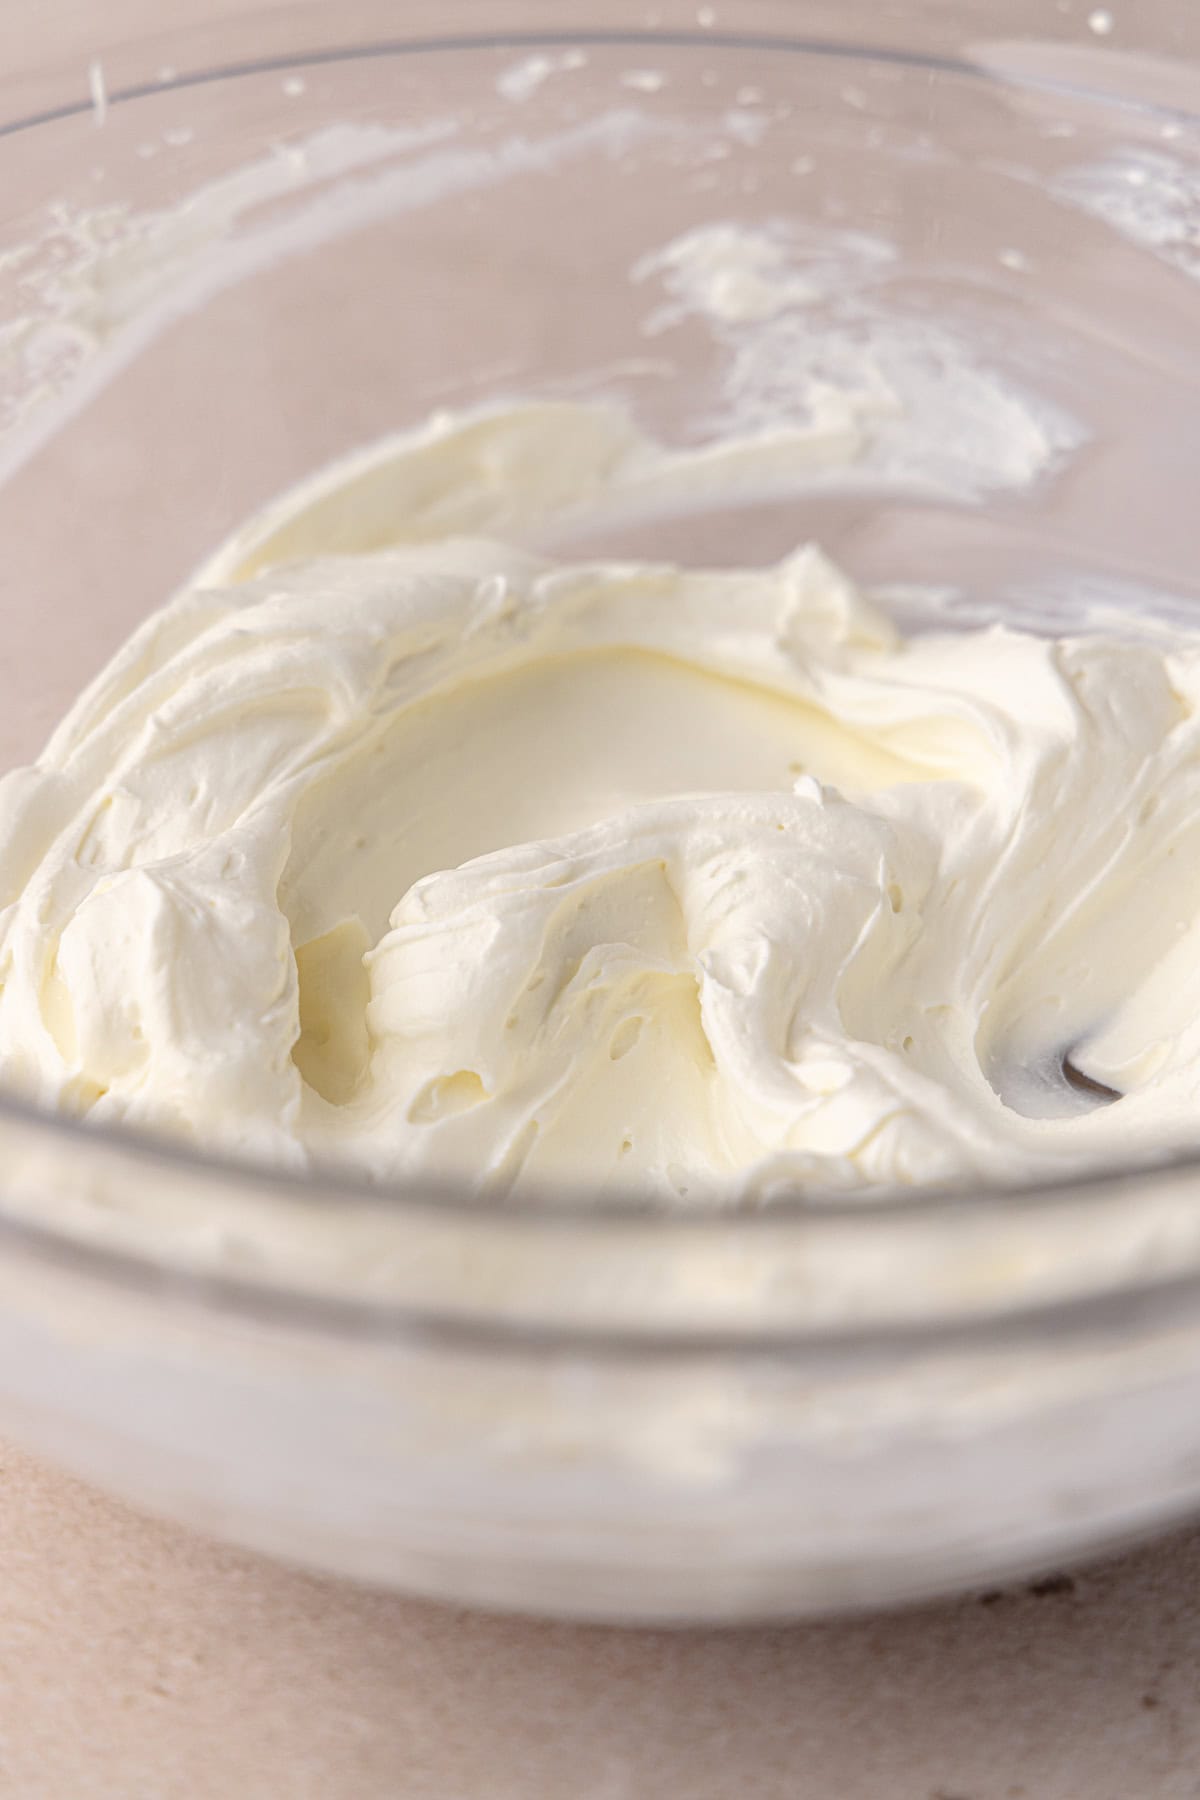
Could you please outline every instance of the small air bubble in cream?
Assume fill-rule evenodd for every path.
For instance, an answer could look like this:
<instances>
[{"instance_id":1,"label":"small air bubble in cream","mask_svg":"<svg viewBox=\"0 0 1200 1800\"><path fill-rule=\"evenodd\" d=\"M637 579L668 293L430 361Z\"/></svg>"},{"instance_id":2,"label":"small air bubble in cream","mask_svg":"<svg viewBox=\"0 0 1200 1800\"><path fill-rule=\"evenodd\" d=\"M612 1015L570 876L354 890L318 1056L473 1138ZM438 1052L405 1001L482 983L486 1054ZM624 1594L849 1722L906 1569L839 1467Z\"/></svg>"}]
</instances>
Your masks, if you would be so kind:
<instances>
[{"instance_id":1,"label":"small air bubble in cream","mask_svg":"<svg viewBox=\"0 0 1200 1800\"><path fill-rule=\"evenodd\" d=\"M716 9L710 6L703 6L698 9L696 15L697 24L704 29L710 29L716 24Z\"/></svg>"},{"instance_id":2,"label":"small air bubble in cream","mask_svg":"<svg viewBox=\"0 0 1200 1800\"><path fill-rule=\"evenodd\" d=\"M1113 13L1107 9L1096 8L1088 16L1087 22L1090 30L1098 36L1106 36L1112 33L1115 25L1115 19Z\"/></svg>"},{"instance_id":3,"label":"small air bubble in cream","mask_svg":"<svg viewBox=\"0 0 1200 1800\"><path fill-rule=\"evenodd\" d=\"M658 92L664 87L666 78L660 71L648 69L633 69L623 72L620 78L621 85L632 90L649 93Z\"/></svg>"},{"instance_id":4,"label":"small air bubble in cream","mask_svg":"<svg viewBox=\"0 0 1200 1800\"><path fill-rule=\"evenodd\" d=\"M282 91L286 97L297 98L305 94L307 85L303 78L296 76L291 76L283 80L281 84Z\"/></svg>"},{"instance_id":5,"label":"small air bubble in cream","mask_svg":"<svg viewBox=\"0 0 1200 1800\"><path fill-rule=\"evenodd\" d=\"M1011 248L1004 248L998 254L998 260L1004 268L1017 272L1028 272L1031 265L1027 256L1019 250Z\"/></svg>"}]
</instances>

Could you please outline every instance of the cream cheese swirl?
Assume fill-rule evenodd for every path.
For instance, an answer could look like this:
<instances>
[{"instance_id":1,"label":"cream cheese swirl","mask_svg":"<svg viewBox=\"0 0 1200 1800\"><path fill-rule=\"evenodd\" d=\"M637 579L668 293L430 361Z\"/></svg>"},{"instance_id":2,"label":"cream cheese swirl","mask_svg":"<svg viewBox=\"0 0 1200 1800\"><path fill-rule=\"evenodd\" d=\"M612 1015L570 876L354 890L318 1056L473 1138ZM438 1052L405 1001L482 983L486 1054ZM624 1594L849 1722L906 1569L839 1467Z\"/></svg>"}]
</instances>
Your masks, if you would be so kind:
<instances>
[{"instance_id":1,"label":"cream cheese swirl","mask_svg":"<svg viewBox=\"0 0 1200 1800\"><path fill-rule=\"evenodd\" d=\"M127 643L57 731L38 763L0 782L0 1079L46 1105L288 1163L347 1158L382 1180L450 1176L484 1188L653 1189L691 1206L796 1187L856 1192L1064 1173L1190 1140L1200 1085L1200 643L1044 638L1004 629L901 637L814 547L744 573L613 562L555 563L496 537L640 486L651 498L712 465L654 457L607 414L554 406L447 421L288 503L240 537Z\"/></svg>"}]
</instances>

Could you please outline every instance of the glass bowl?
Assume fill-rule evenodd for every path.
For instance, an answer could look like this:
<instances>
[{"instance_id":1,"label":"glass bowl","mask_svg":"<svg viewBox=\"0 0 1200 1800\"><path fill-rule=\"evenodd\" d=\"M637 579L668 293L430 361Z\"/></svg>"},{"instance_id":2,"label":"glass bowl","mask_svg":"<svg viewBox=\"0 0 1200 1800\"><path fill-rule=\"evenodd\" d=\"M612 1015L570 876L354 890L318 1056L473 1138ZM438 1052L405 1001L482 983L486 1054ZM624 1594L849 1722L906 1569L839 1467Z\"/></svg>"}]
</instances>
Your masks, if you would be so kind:
<instances>
[{"instance_id":1,"label":"glass bowl","mask_svg":"<svg viewBox=\"0 0 1200 1800\"><path fill-rule=\"evenodd\" d=\"M103 658L247 515L324 464L442 409L512 397L617 398L660 440L679 445L804 417L813 395L875 386L877 419L849 471L803 470L772 492L711 492L702 511L573 524L558 546L757 564L814 537L902 615L1015 619L1035 630L1135 613L1149 630L1200 605L1193 510L1200 370L1200 16L1181 6L839 3L585 9L457 4L404 12L383 4L149 9L125 0L104 13L108 45L64 39L49 59L9 55L0 87L0 765L29 759ZM1125 1169L1041 1191L945 1194L696 1216L565 1192L501 1205L461 1191L371 1189L343 1172L293 1178L38 1114L0 1096L0 1430L136 1503L262 1550L365 1580L461 1601L601 1619L734 1620L874 1605L1028 1571L1154 1529L1200 1504L1200 1160ZM714 229L750 245L758 284L736 302L704 275Z\"/></svg>"}]
</instances>

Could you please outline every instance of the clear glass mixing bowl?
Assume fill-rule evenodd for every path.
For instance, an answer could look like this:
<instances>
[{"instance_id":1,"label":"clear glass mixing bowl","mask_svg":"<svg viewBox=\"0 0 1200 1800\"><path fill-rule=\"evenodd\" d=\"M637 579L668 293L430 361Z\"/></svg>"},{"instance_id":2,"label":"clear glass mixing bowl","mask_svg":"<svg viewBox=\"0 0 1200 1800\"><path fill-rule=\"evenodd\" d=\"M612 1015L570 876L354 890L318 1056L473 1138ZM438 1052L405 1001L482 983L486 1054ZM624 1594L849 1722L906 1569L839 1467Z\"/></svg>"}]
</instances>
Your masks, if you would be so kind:
<instances>
[{"instance_id":1,"label":"clear glass mixing bowl","mask_svg":"<svg viewBox=\"0 0 1200 1800\"><path fill-rule=\"evenodd\" d=\"M799 478L790 491L603 534L587 547L759 563L812 536L901 608L1059 624L1132 609L1149 621L1200 606L1193 493L1200 456L1200 13L1181 5L779 3L571 11L544 5L342 6L144 6L125 0L104 12L105 45L79 36L83 8L43 56L14 41L0 64L0 763L28 759L101 660L240 520L315 467L442 408L508 395L620 396L647 429L676 444L804 406L781 370L844 386L870 351L898 407L852 479ZM1029 1569L1155 1527L1200 1503L1200 1162L1122 1172L1049 1191L954 1195L699 1218L560 1195L503 1207L454 1192L370 1192L338 1177L293 1180L35 1115L0 1099L0 1429L139 1503L256 1547L357 1577L460 1600L603 1618L736 1619L877 1603ZM715 223L751 232L798 287L757 309L695 304L661 247Z\"/></svg>"}]
</instances>

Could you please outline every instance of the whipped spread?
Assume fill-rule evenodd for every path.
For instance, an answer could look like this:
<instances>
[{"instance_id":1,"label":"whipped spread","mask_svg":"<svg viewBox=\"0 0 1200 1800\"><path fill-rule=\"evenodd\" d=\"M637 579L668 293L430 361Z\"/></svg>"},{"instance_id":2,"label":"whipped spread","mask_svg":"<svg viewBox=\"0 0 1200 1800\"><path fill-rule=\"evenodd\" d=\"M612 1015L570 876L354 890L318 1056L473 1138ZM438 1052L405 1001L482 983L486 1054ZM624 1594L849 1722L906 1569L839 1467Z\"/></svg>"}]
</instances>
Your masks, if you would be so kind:
<instances>
[{"instance_id":1,"label":"whipped spread","mask_svg":"<svg viewBox=\"0 0 1200 1800\"><path fill-rule=\"evenodd\" d=\"M812 545L771 567L736 571L548 558L525 546L623 503L647 507L730 475L720 452L656 452L618 412L560 402L444 418L307 486L245 529L126 644L58 728L39 761L0 782L0 1079L44 1105L286 1164L347 1159L381 1180L448 1177L500 1193L518 1186L666 1193L688 1206L797 1188L852 1192L1052 1175L1150 1153L1195 1137L1200 1053L1200 641L1092 635L1057 640L1001 628L904 636ZM841 455L852 424L832 418L797 443L750 445L748 468L760 476L780 454Z\"/></svg>"}]
</instances>

